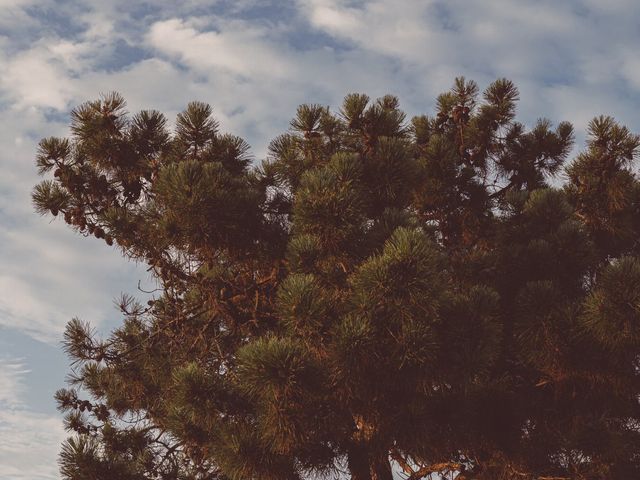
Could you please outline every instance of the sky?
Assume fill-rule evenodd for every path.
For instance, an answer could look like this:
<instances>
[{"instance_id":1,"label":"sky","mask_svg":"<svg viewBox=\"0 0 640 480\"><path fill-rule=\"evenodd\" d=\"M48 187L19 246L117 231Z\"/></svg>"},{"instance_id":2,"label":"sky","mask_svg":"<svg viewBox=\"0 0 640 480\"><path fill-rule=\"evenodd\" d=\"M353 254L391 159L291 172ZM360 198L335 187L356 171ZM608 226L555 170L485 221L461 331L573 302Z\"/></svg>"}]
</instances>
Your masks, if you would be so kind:
<instances>
[{"instance_id":1,"label":"sky","mask_svg":"<svg viewBox=\"0 0 640 480\"><path fill-rule=\"evenodd\" d=\"M640 131L640 11L637 0L412 0L228 0L139 1L133 0L0 0L0 480L41 480L57 478L57 451L65 433L51 395L64 384L68 364L59 344L66 321L77 316L106 334L121 322L112 300L122 293L139 294L137 281L150 281L144 267L126 262L103 242L74 234L61 222L34 214L29 192L38 181L34 161L38 141L45 136L67 136L70 110L81 102L97 98L103 92L118 91L127 99L129 111L156 108L172 118L192 100L210 102L223 131L242 136L252 145L255 161L263 159L270 139L285 131L299 103L319 103L338 108L344 95L358 91L376 97L389 93L397 95L408 116L433 112L435 98L462 75L485 87L496 78L508 77L520 88L519 120L531 126L539 117L574 123L580 147L588 120L597 115L609 113L636 133Z\"/></svg>"}]
</instances>

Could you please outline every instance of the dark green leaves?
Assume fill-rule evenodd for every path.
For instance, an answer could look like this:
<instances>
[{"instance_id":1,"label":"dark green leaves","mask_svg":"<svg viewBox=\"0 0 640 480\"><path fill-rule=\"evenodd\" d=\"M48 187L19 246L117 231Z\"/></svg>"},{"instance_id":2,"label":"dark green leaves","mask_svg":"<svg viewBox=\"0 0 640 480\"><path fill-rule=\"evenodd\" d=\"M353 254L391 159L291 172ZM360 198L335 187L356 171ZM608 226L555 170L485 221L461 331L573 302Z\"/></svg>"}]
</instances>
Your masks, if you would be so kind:
<instances>
[{"instance_id":1,"label":"dark green leaves","mask_svg":"<svg viewBox=\"0 0 640 480\"><path fill-rule=\"evenodd\" d=\"M428 318L436 309L438 296L444 286L446 275L443 269L444 265L441 253L431 239L421 231L402 228L398 228L386 243L382 253L366 261L355 274L352 280L357 304L360 308L371 310L378 308L396 307L401 310L417 308Z\"/></svg>"},{"instance_id":2,"label":"dark green leaves","mask_svg":"<svg viewBox=\"0 0 640 480\"><path fill-rule=\"evenodd\" d=\"M136 146L135 148L143 155L157 155L167 146L169 139L169 134L166 129L167 119L163 114L155 110L144 110L133 116L129 133L131 140Z\"/></svg>"},{"instance_id":3,"label":"dark green leaves","mask_svg":"<svg viewBox=\"0 0 640 480\"><path fill-rule=\"evenodd\" d=\"M477 383L486 378L498 359L501 344L503 340L503 319L500 318L499 297L496 291L484 285L471 287L468 291L455 294L444 299L441 314L441 322L438 327L440 348L437 352L445 365L441 374L446 372L467 384Z\"/></svg>"},{"instance_id":4,"label":"dark green leaves","mask_svg":"<svg viewBox=\"0 0 640 480\"><path fill-rule=\"evenodd\" d=\"M314 385L318 380L318 369L300 342L293 339L270 337L256 341L242 349L239 353L239 374L242 380L243 388L252 396L265 399L279 398L289 395L297 395L310 385Z\"/></svg>"},{"instance_id":5,"label":"dark green leaves","mask_svg":"<svg viewBox=\"0 0 640 480\"><path fill-rule=\"evenodd\" d=\"M277 309L281 322L293 336L301 335L305 338L313 338L326 332L332 321L332 312L336 305L336 299L332 297L325 287L310 274L290 274L280 286L277 297Z\"/></svg>"},{"instance_id":6,"label":"dark green leaves","mask_svg":"<svg viewBox=\"0 0 640 480\"><path fill-rule=\"evenodd\" d=\"M254 342L239 351L239 364L238 373L241 387L256 403L258 411L258 425L261 430L262 442L277 454L290 454L306 442L310 434L309 429L317 429L322 420L309 412L308 407L314 402L318 408L322 401L320 395L325 380L319 364L308 349L300 342L289 338L267 337Z\"/></svg>"},{"instance_id":7,"label":"dark green leaves","mask_svg":"<svg viewBox=\"0 0 640 480\"><path fill-rule=\"evenodd\" d=\"M587 140L588 146L613 157L611 160L625 164L633 160L638 153L638 149L640 146L640 136L631 133L628 128L619 124L611 116L599 116L590 121L588 128L588 132L589 136Z\"/></svg>"},{"instance_id":8,"label":"dark green leaves","mask_svg":"<svg viewBox=\"0 0 640 480\"><path fill-rule=\"evenodd\" d=\"M513 82L505 78L501 78L492 83L484 92L483 95L484 99L491 105L495 106L500 117L506 120L511 120L515 115L515 110L516 104L519 99L519 93L517 88Z\"/></svg>"},{"instance_id":9,"label":"dark green leaves","mask_svg":"<svg viewBox=\"0 0 640 480\"><path fill-rule=\"evenodd\" d=\"M32 193L32 197L33 203L37 212L42 215L50 213L55 216L69 205L70 197L68 192L58 184L50 180L45 180L38 184L34 189Z\"/></svg>"},{"instance_id":10,"label":"dark green leaves","mask_svg":"<svg viewBox=\"0 0 640 480\"><path fill-rule=\"evenodd\" d=\"M188 154L196 157L203 147L209 143L214 137L218 128L218 122L212 116L212 110L211 106L202 102L190 102L186 110L178 114L176 121L176 132L177 140L182 143Z\"/></svg>"},{"instance_id":11,"label":"dark green leaves","mask_svg":"<svg viewBox=\"0 0 640 480\"><path fill-rule=\"evenodd\" d=\"M606 267L598 277L596 287L586 301L582 321L586 329L601 343L614 350L631 348L637 352L640 347L640 262L637 258L625 257Z\"/></svg>"},{"instance_id":12,"label":"dark green leaves","mask_svg":"<svg viewBox=\"0 0 640 480\"><path fill-rule=\"evenodd\" d=\"M65 139L53 137L48 137L40 141L38 145L38 151L36 157L36 164L38 167L38 173L42 175L50 170L57 164L65 164L68 160L71 153L71 144L68 139Z\"/></svg>"},{"instance_id":13,"label":"dark green leaves","mask_svg":"<svg viewBox=\"0 0 640 480\"><path fill-rule=\"evenodd\" d=\"M258 208L259 194L239 178L232 177L220 163L205 163L194 160L167 165L160 172L155 187L155 192L162 207L164 223L168 237L179 247L190 241L201 247L209 245L215 248L237 246L241 246L253 240L256 234L252 230L258 226Z\"/></svg>"},{"instance_id":14,"label":"dark green leaves","mask_svg":"<svg viewBox=\"0 0 640 480\"><path fill-rule=\"evenodd\" d=\"M317 134L317 131L320 126L321 119L327 114L327 108L316 104L310 105L301 105L298 109L295 117L291 122L291 127L295 130L306 135L308 137L314 134Z\"/></svg>"},{"instance_id":15,"label":"dark green leaves","mask_svg":"<svg viewBox=\"0 0 640 480\"><path fill-rule=\"evenodd\" d=\"M116 92L112 92L107 94L102 95L99 100L87 102L74 109L71 114L71 131L78 140L88 142L99 142L99 138L103 140L109 137L116 137L120 136L127 124L126 111L126 102L122 96Z\"/></svg>"},{"instance_id":16,"label":"dark green leaves","mask_svg":"<svg viewBox=\"0 0 640 480\"><path fill-rule=\"evenodd\" d=\"M346 96L343 103L341 113L350 128L358 128L362 126L364 112L369 102L369 97L364 94L358 94L354 93Z\"/></svg>"},{"instance_id":17,"label":"dark green leaves","mask_svg":"<svg viewBox=\"0 0 640 480\"><path fill-rule=\"evenodd\" d=\"M301 184L298 190L293 212L296 224L297 232L317 235L326 249L344 248L347 242L354 242L364 229L366 201L362 191L358 188L360 176L362 175L362 166L358 158L354 155L343 154L334 157L329 165L318 169L309 171L303 176Z\"/></svg>"}]
</instances>

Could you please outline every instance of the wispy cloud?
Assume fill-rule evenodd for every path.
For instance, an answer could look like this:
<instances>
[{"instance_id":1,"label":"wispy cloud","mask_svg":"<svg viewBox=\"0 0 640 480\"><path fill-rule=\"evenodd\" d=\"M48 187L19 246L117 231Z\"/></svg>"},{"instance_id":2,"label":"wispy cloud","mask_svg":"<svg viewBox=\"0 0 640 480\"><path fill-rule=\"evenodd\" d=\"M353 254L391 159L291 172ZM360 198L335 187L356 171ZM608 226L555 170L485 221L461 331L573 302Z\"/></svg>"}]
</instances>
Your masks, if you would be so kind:
<instances>
[{"instance_id":1,"label":"wispy cloud","mask_svg":"<svg viewBox=\"0 0 640 480\"><path fill-rule=\"evenodd\" d=\"M20 405L25 389L24 376L30 372L23 363L23 359L0 357L0 404L4 407L14 408Z\"/></svg>"},{"instance_id":2,"label":"wispy cloud","mask_svg":"<svg viewBox=\"0 0 640 480\"><path fill-rule=\"evenodd\" d=\"M58 478L56 462L58 447L65 435L58 416L41 414L30 410L26 407L24 395L29 371L21 359L5 357L0 357L0 478L8 480L46 480Z\"/></svg>"}]
</instances>

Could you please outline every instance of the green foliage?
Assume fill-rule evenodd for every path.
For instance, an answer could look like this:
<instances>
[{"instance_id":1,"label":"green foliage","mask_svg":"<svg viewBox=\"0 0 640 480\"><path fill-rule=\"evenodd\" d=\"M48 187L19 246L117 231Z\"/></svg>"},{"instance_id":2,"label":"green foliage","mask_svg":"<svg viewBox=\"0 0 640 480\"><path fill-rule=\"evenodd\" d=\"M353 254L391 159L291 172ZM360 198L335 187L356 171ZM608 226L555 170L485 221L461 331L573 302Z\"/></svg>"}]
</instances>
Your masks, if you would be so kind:
<instances>
[{"instance_id":1,"label":"green foliage","mask_svg":"<svg viewBox=\"0 0 640 480\"><path fill-rule=\"evenodd\" d=\"M599 116L589 123L587 143L587 150L581 153L567 170L570 181L566 188L579 215L592 234L600 255L603 259L610 255L617 256L628 253L635 243L639 216L640 192L636 178L630 167L640 148L640 136L631 133L626 127L620 125L611 117Z\"/></svg>"},{"instance_id":2,"label":"green foliage","mask_svg":"<svg viewBox=\"0 0 640 480\"><path fill-rule=\"evenodd\" d=\"M486 379L497 362L504 334L503 330L504 326L500 317L500 298L496 291L484 285L473 286L469 291L455 294L444 300L442 311L442 320L438 328L439 343L442 345L440 353L447 359L442 362L446 365L445 370L456 376L463 374L464 378L457 378L456 382L472 385L480 379Z\"/></svg>"},{"instance_id":3,"label":"green foliage","mask_svg":"<svg viewBox=\"0 0 640 480\"><path fill-rule=\"evenodd\" d=\"M38 147L38 151L36 157L36 164L38 168L38 174L44 174L51 170L57 162L63 164L67 162L71 153L71 144L68 139L63 139L51 137L40 140Z\"/></svg>"},{"instance_id":4,"label":"green foliage","mask_svg":"<svg viewBox=\"0 0 640 480\"><path fill-rule=\"evenodd\" d=\"M313 338L318 335L325 333L332 320L335 301L322 285L316 280L312 274L291 274L280 285L277 298L277 310L280 320L291 335L299 334L306 338Z\"/></svg>"},{"instance_id":5,"label":"green foliage","mask_svg":"<svg viewBox=\"0 0 640 480\"><path fill-rule=\"evenodd\" d=\"M59 216L76 231L118 247L126 257L147 264L159 287L146 306L126 296L119 302L124 324L101 340L86 322L72 320L65 331L64 346L73 364L68 388L55 395L72 437L61 446L61 475L68 480L100 479L155 480L296 479L335 476L346 468L355 480L392 480L391 460L413 480L447 474L476 480L640 478L640 377L640 183L635 172L640 138L607 116L590 122L586 148L566 165L575 143L572 125L541 119L529 128L515 120L519 92L511 81L499 78L482 92L475 82L458 77L450 91L438 96L435 114L418 116L407 122L394 95L373 100L364 94L348 94L338 113L323 105L301 105L287 131L270 142L268 158L254 166L246 141L221 131L209 105L193 101L178 117L172 132L163 114L152 110L128 115L123 98L112 93L73 110L70 139L46 138L39 145L35 163L41 175L54 175L34 187L33 202L38 213Z\"/></svg>"},{"instance_id":6,"label":"green foliage","mask_svg":"<svg viewBox=\"0 0 640 480\"><path fill-rule=\"evenodd\" d=\"M32 197L34 206L37 212L42 215L50 213L54 216L57 216L59 212L64 210L69 204L70 198L66 191L57 184L50 180L46 180L35 186Z\"/></svg>"},{"instance_id":7,"label":"green foliage","mask_svg":"<svg viewBox=\"0 0 640 480\"><path fill-rule=\"evenodd\" d=\"M392 235L385 244L382 254L369 258L354 274L353 281L354 297L357 307L366 310L381 308L397 308L402 311L409 309L415 305L419 305L421 315L436 311L438 294L445 280L441 255L435 244L422 231L399 228Z\"/></svg>"},{"instance_id":8,"label":"green foliage","mask_svg":"<svg viewBox=\"0 0 640 480\"><path fill-rule=\"evenodd\" d=\"M198 155L207 144L214 140L218 127L217 121L213 119L210 105L200 102L190 102L186 110L178 115L176 121L176 136L183 155L191 156L193 158L198 158Z\"/></svg>"},{"instance_id":9,"label":"green foliage","mask_svg":"<svg viewBox=\"0 0 640 480\"><path fill-rule=\"evenodd\" d=\"M359 178L362 173L362 168L356 157L352 155L339 155L332 158L328 164L316 170L311 170L302 175L293 209L293 214L296 219L296 228L298 233L316 235L325 249L332 251L353 245L363 233L365 218L365 198L363 194L357 187Z\"/></svg>"},{"instance_id":10,"label":"green foliage","mask_svg":"<svg viewBox=\"0 0 640 480\"><path fill-rule=\"evenodd\" d=\"M634 352L640 345L640 259L633 257L624 257L603 269L598 279L597 285L585 302L583 321L587 329L592 332L595 338L608 348L618 351L623 351L630 348Z\"/></svg>"},{"instance_id":11,"label":"green foliage","mask_svg":"<svg viewBox=\"0 0 640 480\"><path fill-rule=\"evenodd\" d=\"M238 354L239 370L241 384L248 394L255 397L260 397L271 400L282 396L299 394L306 384L313 382L316 375L316 368L300 343L296 340L284 338L268 337L255 342L241 349Z\"/></svg>"}]
</instances>

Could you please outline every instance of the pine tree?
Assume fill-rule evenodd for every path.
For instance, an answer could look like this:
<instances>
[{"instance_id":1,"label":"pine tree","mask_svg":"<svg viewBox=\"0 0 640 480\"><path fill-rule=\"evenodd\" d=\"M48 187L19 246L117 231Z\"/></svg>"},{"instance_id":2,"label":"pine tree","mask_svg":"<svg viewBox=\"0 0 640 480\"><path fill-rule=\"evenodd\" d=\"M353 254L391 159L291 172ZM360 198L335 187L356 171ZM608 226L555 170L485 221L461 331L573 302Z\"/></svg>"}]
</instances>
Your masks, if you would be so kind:
<instances>
[{"instance_id":1,"label":"pine tree","mask_svg":"<svg viewBox=\"0 0 640 480\"><path fill-rule=\"evenodd\" d=\"M67 326L64 343L73 365L69 387L55 394L72 436L61 446L61 473L66 480L97 479L300 479L346 472L353 480L391 480L394 468L412 480L443 475L459 479L615 479L640 477L640 209L640 184L633 170L640 138L607 116L592 121L586 149L564 168L575 142L571 124L539 120L530 130L515 119L518 92L512 81L498 79L481 94L476 84L459 77L450 91L438 97L436 116L418 116L407 122L395 96L372 100L364 94L348 94L339 113L317 104L300 106L289 131L270 142L268 159L255 165L244 140L221 132L209 106L194 101L178 116L172 133L162 113L146 110L130 117L120 96L112 93L73 110L70 139L42 139L36 162L41 174L54 173L34 188L33 199L38 212L62 217L76 232L103 240L133 260L147 263L160 291L145 305L126 295L120 303L124 324L106 338L99 338L88 324L74 318Z\"/></svg>"}]
</instances>

